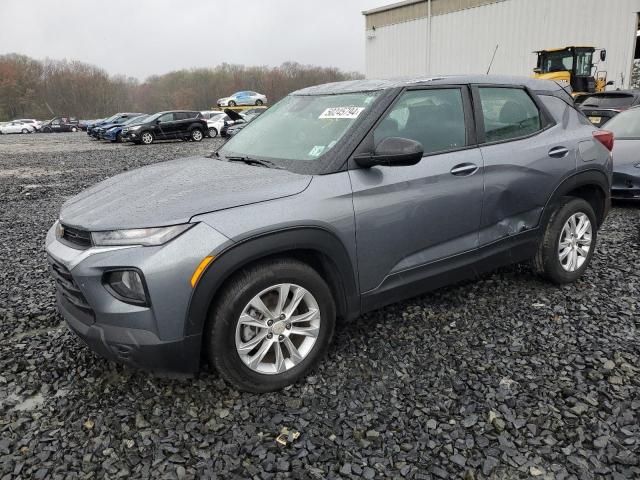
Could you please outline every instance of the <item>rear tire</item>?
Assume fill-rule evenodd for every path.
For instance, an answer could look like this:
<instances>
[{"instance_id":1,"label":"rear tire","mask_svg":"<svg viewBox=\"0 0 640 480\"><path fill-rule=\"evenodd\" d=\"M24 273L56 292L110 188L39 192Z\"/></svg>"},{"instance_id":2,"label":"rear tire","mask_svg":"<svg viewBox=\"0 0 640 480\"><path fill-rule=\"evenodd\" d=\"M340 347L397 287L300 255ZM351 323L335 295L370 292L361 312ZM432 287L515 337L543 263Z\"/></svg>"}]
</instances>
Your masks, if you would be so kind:
<instances>
[{"instance_id":1,"label":"rear tire","mask_svg":"<svg viewBox=\"0 0 640 480\"><path fill-rule=\"evenodd\" d=\"M593 209L589 203L582 198L566 197L561 205L554 211L549 220L537 253L533 260L533 267L536 273L557 284L564 284L574 282L583 275L591 260L596 245L597 235L597 220Z\"/></svg>"},{"instance_id":2,"label":"rear tire","mask_svg":"<svg viewBox=\"0 0 640 480\"><path fill-rule=\"evenodd\" d=\"M209 134L211 138L214 138L218 136L218 132L216 128L213 127L209 129Z\"/></svg>"},{"instance_id":3,"label":"rear tire","mask_svg":"<svg viewBox=\"0 0 640 480\"><path fill-rule=\"evenodd\" d=\"M72 127L71 130L71 132L75 132L73 133L77 132L77 128L76 127Z\"/></svg>"},{"instance_id":4,"label":"rear tire","mask_svg":"<svg viewBox=\"0 0 640 480\"><path fill-rule=\"evenodd\" d=\"M204 138L203 132L198 128L196 128L191 131L190 137L192 141L199 142Z\"/></svg>"},{"instance_id":5,"label":"rear tire","mask_svg":"<svg viewBox=\"0 0 640 480\"><path fill-rule=\"evenodd\" d=\"M28 129L22 129L21 132L22 134L26 134L30 132L29 131Z\"/></svg>"},{"instance_id":6,"label":"rear tire","mask_svg":"<svg viewBox=\"0 0 640 480\"><path fill-rule=\"evenodd\" d=\"M237 105L235 101L229 101L228 104L229 107L235 107Z\"/></svg>"},{"instance_id":7,"label":"rear tire","mask_svg":"<svg viewBox=\"0 0 640 480\"><path fill-rule=\"evenodd\" d=\"M237 273L228 281L214 305L205 332L204 345L210 362L224 379L239 390L258 393L278 390L297 381L309 373L326 353L331 342L335 326L335 306L329 287L319 274L307 264L291 259L277 259L256 264ZM268 309L268 316L253 308L256 298L263 299L260 303Z\"/></svg>"}]
</instances>

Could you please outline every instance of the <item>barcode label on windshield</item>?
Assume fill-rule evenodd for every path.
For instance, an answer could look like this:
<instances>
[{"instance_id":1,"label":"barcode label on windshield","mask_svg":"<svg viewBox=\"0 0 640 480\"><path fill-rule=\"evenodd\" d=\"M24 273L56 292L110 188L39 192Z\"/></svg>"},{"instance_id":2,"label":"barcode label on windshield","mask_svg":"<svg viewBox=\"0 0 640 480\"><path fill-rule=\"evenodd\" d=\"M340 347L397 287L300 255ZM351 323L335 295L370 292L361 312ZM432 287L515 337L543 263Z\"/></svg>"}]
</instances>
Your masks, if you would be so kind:
<instances>
[{"instance_id":1,"label":"barcode label on windshield","mask_svg":"<svg viewBox=\"0 0 640 480\"><path fill-rule=\"evenodd\" d=\"M331 107L326 109L318 118L321 119L354 119L358 117L361 112L366 108L363 107L348 106L344 107Z\"/></svg>"}]
</instances>

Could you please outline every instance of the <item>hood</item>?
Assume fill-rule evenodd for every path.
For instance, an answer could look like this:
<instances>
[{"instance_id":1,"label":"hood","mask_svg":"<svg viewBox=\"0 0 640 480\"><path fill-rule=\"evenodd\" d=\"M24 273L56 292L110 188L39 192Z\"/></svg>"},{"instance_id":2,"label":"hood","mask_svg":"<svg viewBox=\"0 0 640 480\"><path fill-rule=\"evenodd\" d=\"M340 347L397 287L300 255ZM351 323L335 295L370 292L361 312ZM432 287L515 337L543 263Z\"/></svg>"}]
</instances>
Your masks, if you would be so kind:
<instances>
[{"instance_id":1,"label":"hood","mask_svg":"<svg viewBox=\"0 0 640 480\"><path fill-rule=\"evenodd\" d=\"M621 166L619 167L634 165L640 162L640 139L624 139L614 138L614 147L612 152L613 160L613 167L614 171L619 170L615 167ZM640 167L637 172L640 176ZM606 130L606 125L604 127Z\"/></svg>"},{"instance_id":2,"label":"hood","mask_svg":"<svg viewBox=\"0 0 640 480\"><path fill-rule=\"evenodd\" d=\"M251 166L241 163L220 161L203 157L191 157L147 166L118 175L93 186L67 201L62 207L60 219L66 225L91 231L165 226L188 222L195 215L294 195L303 191L310 184L311 176L297 174L282 170Z\"/></svg>"},{"instance_id":3,"label":"hood","mask_svg":"<svg viewBox=\"0 0 640 480\"><path fill-rule=\"evenodd\" d=\"M224 113L233 121L244 120L244 117L237 112L233 110L229 109L224 109Z\"/></svg>"}]
</instances>

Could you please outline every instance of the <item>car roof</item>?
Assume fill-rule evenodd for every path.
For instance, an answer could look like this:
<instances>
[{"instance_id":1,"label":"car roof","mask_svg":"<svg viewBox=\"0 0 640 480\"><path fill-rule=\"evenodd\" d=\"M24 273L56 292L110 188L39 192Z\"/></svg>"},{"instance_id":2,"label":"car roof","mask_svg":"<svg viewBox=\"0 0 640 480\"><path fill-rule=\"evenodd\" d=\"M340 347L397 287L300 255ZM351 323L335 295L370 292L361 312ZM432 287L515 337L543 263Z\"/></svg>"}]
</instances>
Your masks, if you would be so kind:
<instances>
[{"instance_id":1,"label":"car roof","mask_svg":"<svg viewBox=\"0 0 640 480\"><path fill-rule=\"evenodd\" d=\"M371 79L357 80L329 83L305 88L295 91L291 95L320 95L376 91L413 86L484 84L513 85L525 86L533 90L543 90L554 91L563 89L558 83L548 80L541 80L523 76L489 75L465 75L431 76L422 76L406 77L390 79Z\"/></svg>"}]
</instances>

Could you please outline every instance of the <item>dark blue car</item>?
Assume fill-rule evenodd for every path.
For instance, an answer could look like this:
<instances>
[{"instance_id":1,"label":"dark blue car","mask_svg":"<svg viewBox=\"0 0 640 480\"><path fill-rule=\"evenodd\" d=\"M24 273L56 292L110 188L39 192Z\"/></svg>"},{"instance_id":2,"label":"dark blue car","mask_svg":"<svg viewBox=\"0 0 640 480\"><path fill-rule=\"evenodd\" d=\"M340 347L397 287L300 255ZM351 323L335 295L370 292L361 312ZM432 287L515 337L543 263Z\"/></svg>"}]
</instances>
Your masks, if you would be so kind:
<instances>
[{"instance_id":1,"label":"dark blue car","mask_svg":"<svg viewBox=\"0 0 640 480\"><path fill-rule=\"evenodd\" d=\"M133 125L139 122L143 121L147 114L142 114L131 118L123 122L105 125L100 128L100 139L107 140L116 143L121 143L121 135L123 127L130 125Z\"/></svg>"},{"instance_id":2,"label":"dark blue car","mask_svg":"<svg viewBox=\"0 0 640 480\"><path fill-rule=\"evenodd\" d=\"M122 113L122 112L113 115L101 121L87 126L87 135L99 139L99 133L97 130L109 124L116 124L121 123L133 117L142 115L142 113Z\"/></svg>"}]
</instances>

